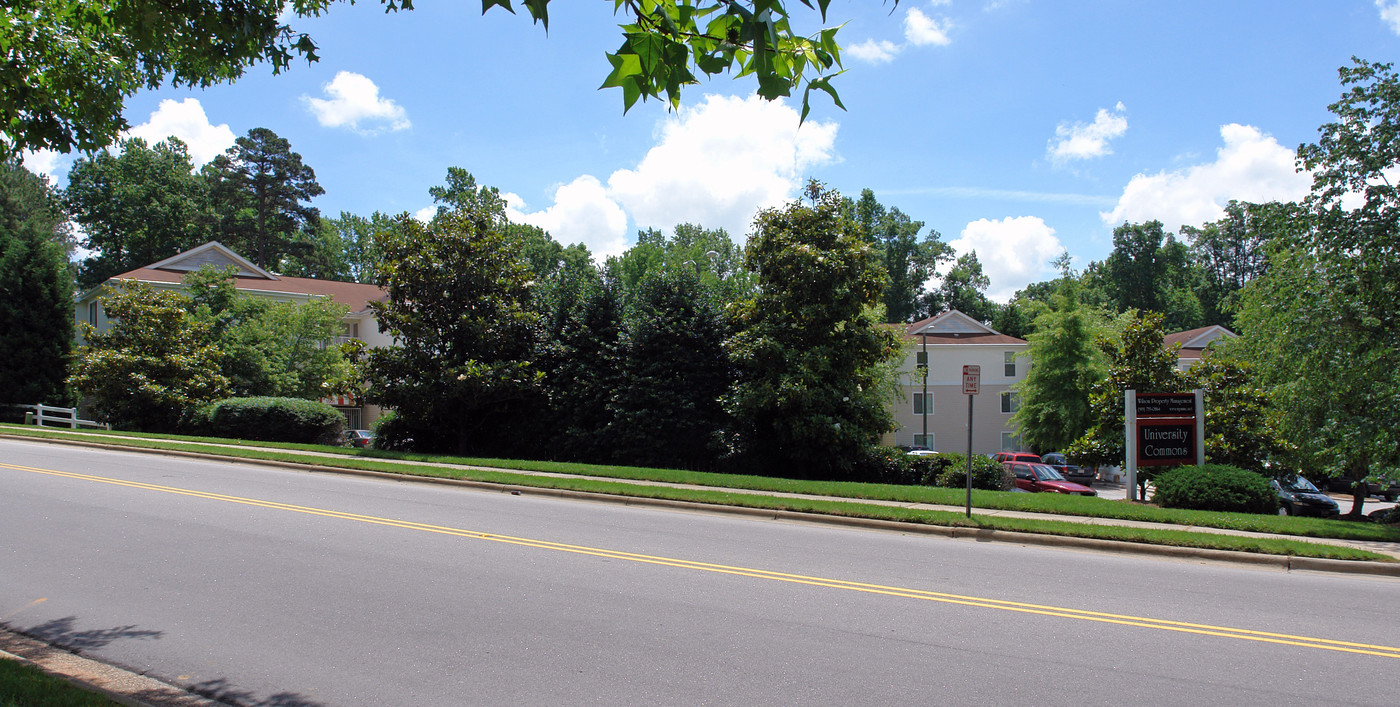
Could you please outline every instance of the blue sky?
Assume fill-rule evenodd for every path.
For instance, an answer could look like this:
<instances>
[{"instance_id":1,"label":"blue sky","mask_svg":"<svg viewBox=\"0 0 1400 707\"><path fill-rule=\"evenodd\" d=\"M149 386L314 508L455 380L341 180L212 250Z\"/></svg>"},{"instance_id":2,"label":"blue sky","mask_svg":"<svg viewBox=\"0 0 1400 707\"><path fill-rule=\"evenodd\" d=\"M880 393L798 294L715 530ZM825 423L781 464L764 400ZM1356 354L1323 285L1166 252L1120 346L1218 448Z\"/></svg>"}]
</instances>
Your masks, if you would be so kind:
<instances>
[{"instance_id":1,"label":"blue sky","mask_svg":"<svg viewBox=\"0 0 1400 707\"><path fill-rule=\"evenodd\" d=\"M767 103L752 97L753 83L725 77L688 89L679 114L651 101L623 114L620 92L597 89L610 69L603 55L621 42L610 2L552 2L550 31L497 9L482 17L475 1L420 0L415 11L387 15L373 1L333 6L325 17L290 22L318 42L322 61L274 76L259 66L237 83L203 90L169 89L142 93L128 102L126 114L134 133L152 140L175 133L205 162L253 127L266 127L291 141L327 192L315 202L324 215L417 212L432 206L428 192L455 165L508 195L514 219L543 226L562 242L585 242L597 256L621 252L644 226L668 229L683 221L724 228L741 241L756 210L792 199L808 177L854 197L866 187L965 252L975 249L993 283L988 295L1003 301L1019 287L1053 276L1048 263L1065 250L1080 268L1109 254L1114 224L1157 218L1171 230L1217 218L1227 200L1297 199L1307 192L1308 177L1294 173L1292 151L1313 139L1341 92L1336 71L1354 55L1370 61L1395 61L1400 51L1400 0L1053 2L1046 0L907 0L896 7L872 0L833 0L827 25L840 24L846 73L836 80L847 112L816 96L812 113L799 130L796 102ZM37 155L29 161L65 185L69 156ZM791 0L799 27L818 29L818 17Z\"/></svg>"}]
</instances>

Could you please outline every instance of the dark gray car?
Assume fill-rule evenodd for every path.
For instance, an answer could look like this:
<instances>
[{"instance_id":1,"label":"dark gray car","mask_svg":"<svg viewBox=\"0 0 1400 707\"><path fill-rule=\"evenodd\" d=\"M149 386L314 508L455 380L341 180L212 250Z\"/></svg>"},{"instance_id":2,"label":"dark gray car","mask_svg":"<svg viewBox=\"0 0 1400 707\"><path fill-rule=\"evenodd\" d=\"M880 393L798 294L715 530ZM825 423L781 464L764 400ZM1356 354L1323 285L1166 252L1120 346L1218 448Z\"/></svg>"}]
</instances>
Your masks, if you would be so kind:
<instances>
[{"instance_id":1,"label":"dark gray car","mask_svg":"<svg viewBox=\"0 0 1400 707\"><path fill-rule=\"evenodd\" d=\"M1054 468L1068 480L1077 483L1087 486L1091 486L1096 477L1095 472L1090 469L1085 469L1069 463L1065 456L1059 452L1042 455L1042 462Z\"/></svg>"}]
</instances>

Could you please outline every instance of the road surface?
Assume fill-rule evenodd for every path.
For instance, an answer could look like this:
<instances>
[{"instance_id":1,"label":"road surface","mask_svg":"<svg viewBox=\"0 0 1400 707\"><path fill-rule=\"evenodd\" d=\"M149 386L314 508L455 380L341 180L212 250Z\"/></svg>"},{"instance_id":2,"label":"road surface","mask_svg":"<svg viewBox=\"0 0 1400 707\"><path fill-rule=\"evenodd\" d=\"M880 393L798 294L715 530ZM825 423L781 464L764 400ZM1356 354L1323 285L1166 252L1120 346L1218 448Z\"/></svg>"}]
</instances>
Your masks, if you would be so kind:
<instances>
[{"instance_id":1,"label":"road surface","mask_svg":"<svg viewBox=\"0 0 1400 707\"><path fill-rule=\"evenodd\" d=\"M1400 669L1395 580L1168 561L558 499L0 440L0 623L82 650L83 654L248 705L687 704L1023 704L1150 703L1156 705L1394 704L1394 692L1374 689Z\"/></svg>"}]
</instances>

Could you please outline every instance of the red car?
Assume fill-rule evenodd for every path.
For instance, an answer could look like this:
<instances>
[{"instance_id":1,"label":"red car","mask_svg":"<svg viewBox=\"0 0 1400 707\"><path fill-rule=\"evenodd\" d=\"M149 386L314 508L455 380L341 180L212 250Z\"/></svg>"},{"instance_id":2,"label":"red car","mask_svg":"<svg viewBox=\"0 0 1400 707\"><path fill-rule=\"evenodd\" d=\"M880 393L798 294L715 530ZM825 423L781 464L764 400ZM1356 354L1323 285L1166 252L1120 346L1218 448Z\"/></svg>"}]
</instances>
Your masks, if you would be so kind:
<instances>
[{"instance_id":1,"label":"red car","mask_svg":"<svg viewBox=\"0 0 1400 707\"><path fill-rule=\"evenodd\" d=\"M1003 465L1010 469L1014 475L1017 488L1030 492L1050 492L1089 496L1097 496L1093 489L1067 480L1054 468L1042 463L1016 462L1004 462Z\"/></svg>"}]
</instances>

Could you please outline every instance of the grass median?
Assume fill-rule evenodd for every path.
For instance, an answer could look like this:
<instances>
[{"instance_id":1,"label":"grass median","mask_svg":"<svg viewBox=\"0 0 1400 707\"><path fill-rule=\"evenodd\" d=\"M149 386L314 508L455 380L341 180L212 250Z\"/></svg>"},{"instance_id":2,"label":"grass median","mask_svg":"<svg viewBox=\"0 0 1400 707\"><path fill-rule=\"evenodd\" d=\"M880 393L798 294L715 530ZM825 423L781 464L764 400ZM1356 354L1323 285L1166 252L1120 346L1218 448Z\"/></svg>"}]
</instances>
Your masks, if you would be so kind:
<instances>
[{"instance_id":1,"label":"grass median","mask_svg":"<svg viewBox=\"0 0 1400 707\"><path fill-rule=\"evenodd\" d=\"M123 433L51 431L15 425L0 425L0 431L32 437L88 440L123 446L220 455L259 461L274 461L531 487L928 524L942 526L1012 531L1174 546L1334 559L1396 561L1391 557L1355 549L1290 540L1263 539L1170 529L1148 529L1045 519L1027 519L977 515L969 519L958 513L875 504L861 501L884 501L915 504L963 505L965 491L956 489L843 482L819 482L717 473L520 460L476 459L404 454L311 445L282 445L234 440L143 435ZM1390 526L1318 519L1172 510L1102 499L1049 494L1020 494L974 490L973 505L979 509L1014 510L1102 518L1149 521L1300 536L1400 542L1400 531ZM725 489L827 496L850 500L819 500L734 492ZM680 488L627 483L608 479L694 485L707 488ZM514 472L544 472L550 476Z\"/></svg>"}]
</instances>

